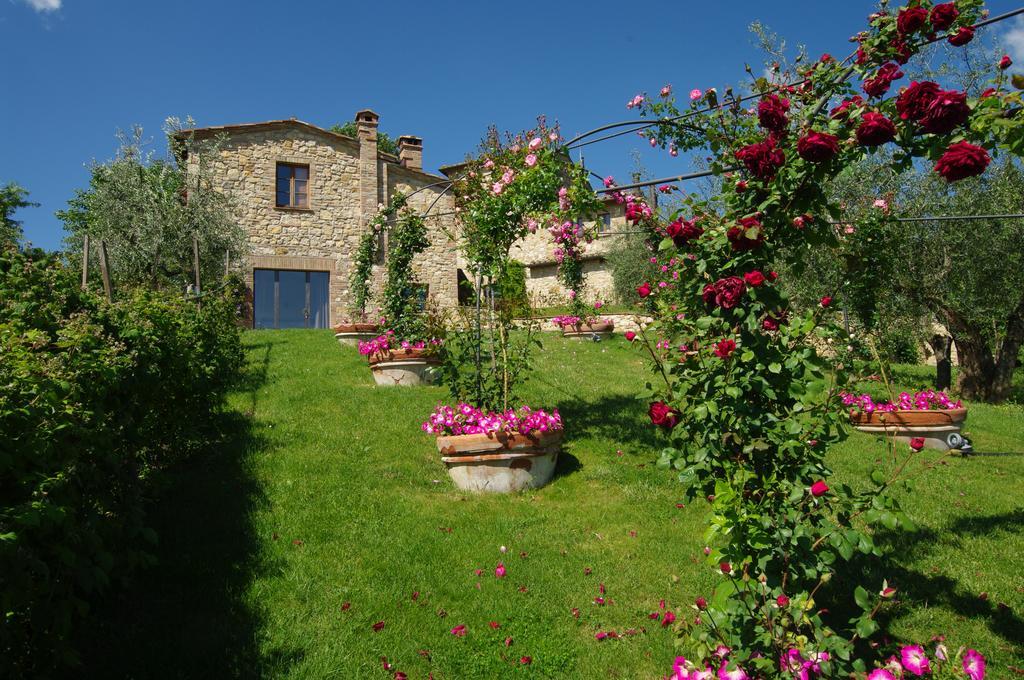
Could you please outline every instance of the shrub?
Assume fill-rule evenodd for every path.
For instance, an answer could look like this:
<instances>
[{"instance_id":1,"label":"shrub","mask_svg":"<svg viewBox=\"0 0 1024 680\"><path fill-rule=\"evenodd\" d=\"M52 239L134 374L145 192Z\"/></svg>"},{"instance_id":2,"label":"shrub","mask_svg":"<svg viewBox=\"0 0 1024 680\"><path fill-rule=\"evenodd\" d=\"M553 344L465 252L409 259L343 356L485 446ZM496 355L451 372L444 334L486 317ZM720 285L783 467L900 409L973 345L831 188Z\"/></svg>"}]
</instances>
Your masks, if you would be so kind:
<instances>
[{"instance_id":1,"label":"shrub","mask_svg":"<svg viewBox=\"0 0 1024 680\"><path fill-rule=\"evenodd\" d=\"M5 616L0 632L0 673L8 677L44 673L52 666L74 663L75 655L68 641L74 625L88 610L90 602L137 567L153 560L146 551L157 539L145 523L144 500L152 495L162 469L204 446L213 430L214 418L243 359L232 295L204 298L201 309L195 302L148 292L126 294L112 305L79 288L75 274L41 251L25 253L10 249L0 252L0 402L0 544L0 605Z\"/></svg>"},{"instance_id":2,"label":"shrub","mask_svg":"<svg viewBox=\"0 0 1024 680\"><path fill-rule=\"evenodd\" d=\"M629 234L619 238L606 257L612 274L616 303L632 306L642 301L635 289L651 278L653 271L650 259L653 253L647 236L640 234Z\"/></svg>"}]
</instances>

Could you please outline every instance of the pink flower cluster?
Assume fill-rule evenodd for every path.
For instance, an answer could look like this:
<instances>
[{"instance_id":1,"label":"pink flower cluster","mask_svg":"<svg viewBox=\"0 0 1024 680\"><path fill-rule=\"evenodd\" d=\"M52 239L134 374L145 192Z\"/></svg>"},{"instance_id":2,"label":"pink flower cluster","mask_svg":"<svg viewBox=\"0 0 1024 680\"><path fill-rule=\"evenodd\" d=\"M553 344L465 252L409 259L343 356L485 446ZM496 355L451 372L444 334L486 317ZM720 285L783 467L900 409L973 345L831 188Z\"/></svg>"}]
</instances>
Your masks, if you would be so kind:
<instances>
[{"instance_id":1,"label":"pink flower cluster","mask_svg":"<svg viewBox=\"0 0 1024 680\"><path fill-rule=\"evenodd\" d=\"M879 412L890 412L900 410L932 410L962 408L962 403L959 399L953 402L945 392L929 390L913 393L901 392L896 402L875 402L869 394L856 395L845 391L840 394L842 403L853 411L866 413Z\"/></svg>"},{"instance_id":2,"label":"pink flower cluster","mask_svg":"<svg viewBox=\"0 0 1024 680\"><path fill-rule=\"evenodd\" d=\"M552 224L548 231L556 247L553 252L556 261L560 263L567 257L576 258L583 253L585 243L589 243L592 239L586 232L581 224L570 221L560 221Z\"/></svg>"},{"instance_id":3,"label":"pink flower cluster","mask_svg":"<svg viewBox=\"0 0 1024 680\"><path fill-rule=\"evenodd\" d=\"M396 341L394 330L388 329L385 333L369 341L359 341L358 348L360 354L366 356L385 354L391 350L400 348L404 350L424 350L428 345L435 346L440 346L444 342L438 338L432 338L428 340L408 340Z\"/></svg>"},{"instance_id":4,"label":"pink flower cluster","mask_svg":"<svg viewBox=\"0 0 1024 680\"><path fill-rule=\"evenodd\" d=\"M581 324L584 320L580 316L566 315L559 315L552 318L553 323L561 328L574 327Z\"/></svg>"},{"instance_id":5,"label":"pink flower cluster","mask_svg":"<svg viewBox=\"0 0 1024 680\"><path fill-rule=\"evenodd\" d=\"M524 405L517 410L512 409L502 412L485 412L469 404L461 403L455 407L439 405L427 420L421 425L421 429L428 434L443 435L510 433L526 434L535 431L543 432L563 430L562 421L557 409L548 412L542 409L534 410Z\"/></svg>"}]
</instances>

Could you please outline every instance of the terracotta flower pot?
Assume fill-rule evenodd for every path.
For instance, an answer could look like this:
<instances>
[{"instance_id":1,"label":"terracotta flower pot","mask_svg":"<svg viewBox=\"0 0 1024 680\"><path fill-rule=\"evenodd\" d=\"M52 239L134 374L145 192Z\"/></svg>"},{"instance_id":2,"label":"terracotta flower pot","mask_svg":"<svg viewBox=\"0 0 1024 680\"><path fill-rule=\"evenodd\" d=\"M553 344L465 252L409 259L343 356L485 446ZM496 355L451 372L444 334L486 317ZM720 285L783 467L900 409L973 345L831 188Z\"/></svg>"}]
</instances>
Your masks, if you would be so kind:
<instances>
[{"instance_id":1,"label":"terracotta flower pot","mask_svg":"<svg viewBox=\"0 0 1024 680\"><path fill-rule=\"evenodd\" d=\"M334 326L335 336L342 345L358 346L358 342L371 340L379 335L379 325L375 323L342 323Z\"/></svg>"},{"instance_id":2,"label":"terracotta flower pot","mask_svg":"<svg viewBox=\"0 0 1024 680\"><path fill-rule=\"evenodd\" d=\"M424 350L399 348L384 354L369 355L368 361L376 383L382 386L413 386L433 383L436 376L436 369L440 364L440 359Z\"/></svg>"},{"instance_id":3,"label":"terracotta flower pot","mask_svg":"<svg viewBox=\"0 0 1024 680\"><path fill-rule=\"evenodd\" d=\"M885 412L875 411L870 413L854 412L850 414L851 423L858 431L885 436L895 437L898 441L909 442L912 438L919 437L924 439L926 447L940 450L959 449L963 440L960 432L967 415L967 408L920 410L901 410Z\"/></svg>"},{"instance_id":4,"label":"terracotta flower pot","mask_svg":"<svg viewBox=\"0 0 1024 680\"><path fill-rule=\"evenodd\" d=\"M438 449L451 477L458 488L471 491L505 493L544 486L550 481L554 473L561 447L563 430L554 430L545 432L533 431L528 434L508 433L458 435L437 437Z\"/></svg>"},{"instance_id":5,"label":"terracotta flower pot","mask_svg":"<svg viewBox=\"0 0 1024 680\"><path fill-rule=\"evenodd\" d=\"M567 327L563 327L563 337L590 339L599 338L606 338L611 336L614 330L614 321L601 321L590 324L582 323Z\"/></svg>"}]
</instances>

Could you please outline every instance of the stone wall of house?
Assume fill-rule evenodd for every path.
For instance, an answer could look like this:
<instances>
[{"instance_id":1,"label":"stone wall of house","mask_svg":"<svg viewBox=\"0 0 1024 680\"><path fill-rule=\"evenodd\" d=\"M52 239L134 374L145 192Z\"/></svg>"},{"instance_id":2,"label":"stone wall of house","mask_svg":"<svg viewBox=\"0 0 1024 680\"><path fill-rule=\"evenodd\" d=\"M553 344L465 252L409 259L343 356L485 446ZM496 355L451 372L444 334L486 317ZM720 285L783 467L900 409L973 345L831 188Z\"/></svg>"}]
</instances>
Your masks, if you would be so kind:
<instances>
[{"instance_id":1,"label":"stone wall of house","mask_svg":"<svg viewBox=\"0 0 1024 680\"><path fill-rule=\"evenodd\" d=\"M545 307L564 305L568 302L568 291L557 281L557 262L553 255L554 247L546 230L542 229L515 244L511 257L527 266L526 284L528 294L534 306ZM610 232L627 230L630 226L625 219L623 206L610 202L607 204L608 224L601 223L601 235L586 247L584 263L585 295L588 301L599 300L610 300L614 297L613 278L604 256L612 249L618 238Z\"/></svg>"},{"instance_id":2,"label":"stone wall of house","mask_svg":"<svg viewBox=\"0 0 1024 680\"><path fill-rule=\"evenodd\" d=\"M395 190L411 191L441 179L399 166L398 159L376 152L376 114L371 126L360 123L359 141L301 125L254 126L231 129L215 158L209 159L207 174L216 188L232 196L239 222L247 232L251 251L242 267L251 292L253 284L253 269L261 268L329 271L330 325L350 317L349 279L353 257L366 225L379 204L386 202ZM455 251L440 234L439 222L431 230L432 247L413 263L436 300L447 305L455 304ZM276 163L281 162L309 165L309 208L276 207L275 200ZM441 188L427 190L414 197L412 204L425 210ZM448 212L454 209L450 201L440 200L433 211ZM383 267L376 267L375 278L378 283L383 279ZM199 158L188 159L195 169Z\"/></svg>"}]
</instances>

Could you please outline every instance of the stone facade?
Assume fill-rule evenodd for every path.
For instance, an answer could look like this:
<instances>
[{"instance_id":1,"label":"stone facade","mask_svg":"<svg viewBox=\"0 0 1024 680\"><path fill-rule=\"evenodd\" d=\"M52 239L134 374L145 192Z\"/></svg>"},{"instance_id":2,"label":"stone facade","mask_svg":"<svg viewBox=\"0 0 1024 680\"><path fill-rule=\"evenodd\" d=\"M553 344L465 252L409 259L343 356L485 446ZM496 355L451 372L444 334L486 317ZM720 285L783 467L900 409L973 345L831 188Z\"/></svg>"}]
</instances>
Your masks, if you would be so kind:
<instances>
[{"instance_id":1,"label":"stone facade","mask_svg":"<svg viewBox=\"0 0 1024 680\"><path fill-rule=\"evenodd\" d=\"M222 138L217 157L207 162L207 174L215 187L233 197L239 221L248 234L251 249L244 267L244 275L251 292L255 268L327 271L329 275L329 326L350 317L349 279L353 257L361 237L381 203L387 203L396 190L409 193L445 179L422 171L422 141L414 137L401 137L401 158L377 150L377 114L361 110L356 116L358 139L353 139L294 119L290 120L197 129L184 132L199 138ZM431 246L413 262L420 282L429 286L429 295L441 305L455 305L457 266L454 244L444 232L453 233L452 216L428 219ZM307 207L279 207L275 200L275 182L278 162L309 167ZM425 211L444 186L426 189L410 199L413 209ZM455 208L450 195L441 196L431 213L450 213ZM383 280L382 266L375 267L376 282ZM194 166L199 160L193 156L188 162Z\"/></svg>"},{"instance_id":2,"label":"stone facade","mask_svg":"<svg viewBox=\"0 0 1024 680\"><path fill-rule=\"evenodd\" d=\"M548 307L565 305L568 301L567 290L557 281L557 261L553 256L554 247L547 232L540 230L513 246L512 257L527 266L526 283L527 291L533 305L537 307ZM598 224L598 237L585 247L583 268L586 288L584 294L589 302L596 300L608 301L614 298L613 280L605 256L615 245L618 238L611 232L628 230L629 226L625 219L624 207L609 199L606 203L607 211Z\"/></svg>"}]
</instances>

